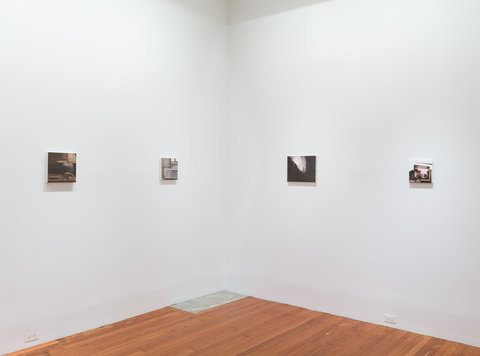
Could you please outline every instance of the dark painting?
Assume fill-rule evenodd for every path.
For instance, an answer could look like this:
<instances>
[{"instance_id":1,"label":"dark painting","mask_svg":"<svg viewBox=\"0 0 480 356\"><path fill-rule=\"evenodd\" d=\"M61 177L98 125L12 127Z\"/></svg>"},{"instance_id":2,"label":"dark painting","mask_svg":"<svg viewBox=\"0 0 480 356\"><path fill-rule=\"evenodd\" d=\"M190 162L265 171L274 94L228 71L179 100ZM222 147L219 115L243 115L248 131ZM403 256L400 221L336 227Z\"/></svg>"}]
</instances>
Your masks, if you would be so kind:
<instances>
[{"instance_id":1,"label":"dark painting","mask_svg":"<svg viewBox=\"0 0 480 356\"><path fill-rule=\"evenodd\" d=\"M316 182L316 156L288 156L287 160L288 170L288 176L287 178L288 182Z\"/></svg>"},{"instance_id":2,"label":"dark painting","mask_svg":"<svg viewBox=\"0 0 480 356\"><path fill-rule=\"evenodd\" d=\"M76 153L58 153L48 152L48 183L71 183L76 182Z\"/></svg>"}]
</instances>

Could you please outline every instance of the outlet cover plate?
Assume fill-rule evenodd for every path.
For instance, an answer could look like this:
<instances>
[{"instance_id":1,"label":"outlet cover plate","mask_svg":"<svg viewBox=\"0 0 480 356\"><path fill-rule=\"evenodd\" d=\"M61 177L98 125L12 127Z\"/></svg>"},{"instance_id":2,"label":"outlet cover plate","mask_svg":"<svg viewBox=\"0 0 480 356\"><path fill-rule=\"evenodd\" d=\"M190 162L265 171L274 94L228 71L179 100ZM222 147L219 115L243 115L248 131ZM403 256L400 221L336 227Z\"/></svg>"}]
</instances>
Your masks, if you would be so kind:
<instances>
[{"instance_id":1,"label":"outlet cover plate","mask_svg":"<svg viewBox=\"0 0 480 356\"><path fill-rule=\"evenodd\" d=\"M390 324L397 324L397 320L396 315L390 314L384 314L384 322Z\"/></svg>"},{"instance_id":2,"label":"outlet cover plate","mask_svg":"<svg viewBox=\"0 0 480 356\"><path fill-rule=\"evenodd\" d=\"M38 340L38 337L36 333L34 332L25 332L24 335L24 342L27 343L33 342Z\"/></svg>"}]
</instances>

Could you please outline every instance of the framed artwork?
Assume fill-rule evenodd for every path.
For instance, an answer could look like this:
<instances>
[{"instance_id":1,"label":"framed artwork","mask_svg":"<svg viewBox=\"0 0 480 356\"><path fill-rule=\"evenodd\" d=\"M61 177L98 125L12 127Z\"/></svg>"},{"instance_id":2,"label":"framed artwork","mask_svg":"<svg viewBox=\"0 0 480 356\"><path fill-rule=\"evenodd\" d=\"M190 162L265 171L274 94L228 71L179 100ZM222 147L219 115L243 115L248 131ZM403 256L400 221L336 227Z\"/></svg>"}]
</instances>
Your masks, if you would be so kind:
<instances>
[{"instance_id":1,"label":"framed artwork","mask_svg":"<svg viewBox=\"0 0 480 356\"><path fill-rule=\"evenodd\" d=\"M71 183L76 182L76 172L77 160L76 153L64 153L48 152L48 164L47 183Z\"/></svg>"},{"instance_id":2,"label":"framed artwork","mask_svg":"<svg viewBox=\"0 0 480 356\"><path fill-rule=\"evenodd\" d=\"M178 180L178 162L176 158L162 158L161 163L162 161L162 180Z\"/></svg>"},{"instance_id":3,"label":"framed artwork","mask_svg":"<svg viewBox=\"0 0 480 356\"><path fill-rule=\"evenodd\" d=\"M432 172L433 168L433 160L416 160L411 162L411 169L409 172L409 183L428 184L432 184L433 182Z\"/></svg>"},{"instance_id":4,"label":"framed artwork","mask_svg":"<svg viewBox=\"0 0 480 356\"><path fill-rule=\"evenodd\" d=\"M316 182L316 156L287 156L287 178L288 182Z\"/></svg>"}]
</instances>

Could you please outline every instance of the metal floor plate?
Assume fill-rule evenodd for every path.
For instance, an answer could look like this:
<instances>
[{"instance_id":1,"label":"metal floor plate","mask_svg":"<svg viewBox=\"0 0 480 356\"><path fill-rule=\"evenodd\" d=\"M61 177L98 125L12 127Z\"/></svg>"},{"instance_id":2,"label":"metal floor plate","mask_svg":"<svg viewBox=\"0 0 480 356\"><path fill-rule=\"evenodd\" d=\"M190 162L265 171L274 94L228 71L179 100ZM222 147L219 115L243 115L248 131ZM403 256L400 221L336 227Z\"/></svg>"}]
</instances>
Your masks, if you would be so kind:
<instances>
[{"instance_id":1,"label":"metal floor plate","mask_svg":"<svg viewBox=\"0 0 480 356\"><path fill-rule=\"evenodd\" d=\"M224 290L191 300L176 304L172 305L172 307L192 313L196 313L211 309L221 305L229 303L246 297L246 296L236 293Z\"/></svg>"}]
</instances>

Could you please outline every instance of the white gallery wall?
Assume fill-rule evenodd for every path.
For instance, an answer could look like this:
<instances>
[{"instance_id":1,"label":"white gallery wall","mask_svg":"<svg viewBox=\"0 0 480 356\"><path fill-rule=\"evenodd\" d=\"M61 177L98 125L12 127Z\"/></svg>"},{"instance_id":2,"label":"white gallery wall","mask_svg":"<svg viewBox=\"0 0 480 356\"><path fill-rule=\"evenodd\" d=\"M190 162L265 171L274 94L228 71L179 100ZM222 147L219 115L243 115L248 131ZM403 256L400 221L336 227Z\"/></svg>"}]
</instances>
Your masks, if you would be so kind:
<instances>
[{"instance_id":1,"label":"white gallery wall","mask_svg":"<svg viewBox=\"0 0 480 356\"><path fill-rule=\"evenodd\" d=\"M220 167L225 165L226 5L223 0L89 0L75 1L53 0L0 0L0 354L33 345L24 343L24 332L36 332L41 343L223 289L223 217L226 180ZM74 152L78 154L77 184L46 184L45 160L47 151ZM160 157L178 157L180 166L180 180L175 184L160 184Z\"/></svg>"},{"instance_id":2,"label":"white gallery wall","mask_svg":"<svg viewBox=\"0 0 480 356\"><path fill-rule=\"evenodd\" d=\"M480 123L480 3L476 0L261 0L231 0L229 42L230 100L229 144L231 217L227 255L227 287L238 292L382 324L384 312L396 315L399 328L480 345L480 286L478 274L480 270L480 188L479 141ZM287 184L286 155L317 155L317 185ZM410 188L408 181L409 161L416 158L434 158L433 189Z\"/></svg>"}]
</instances>

